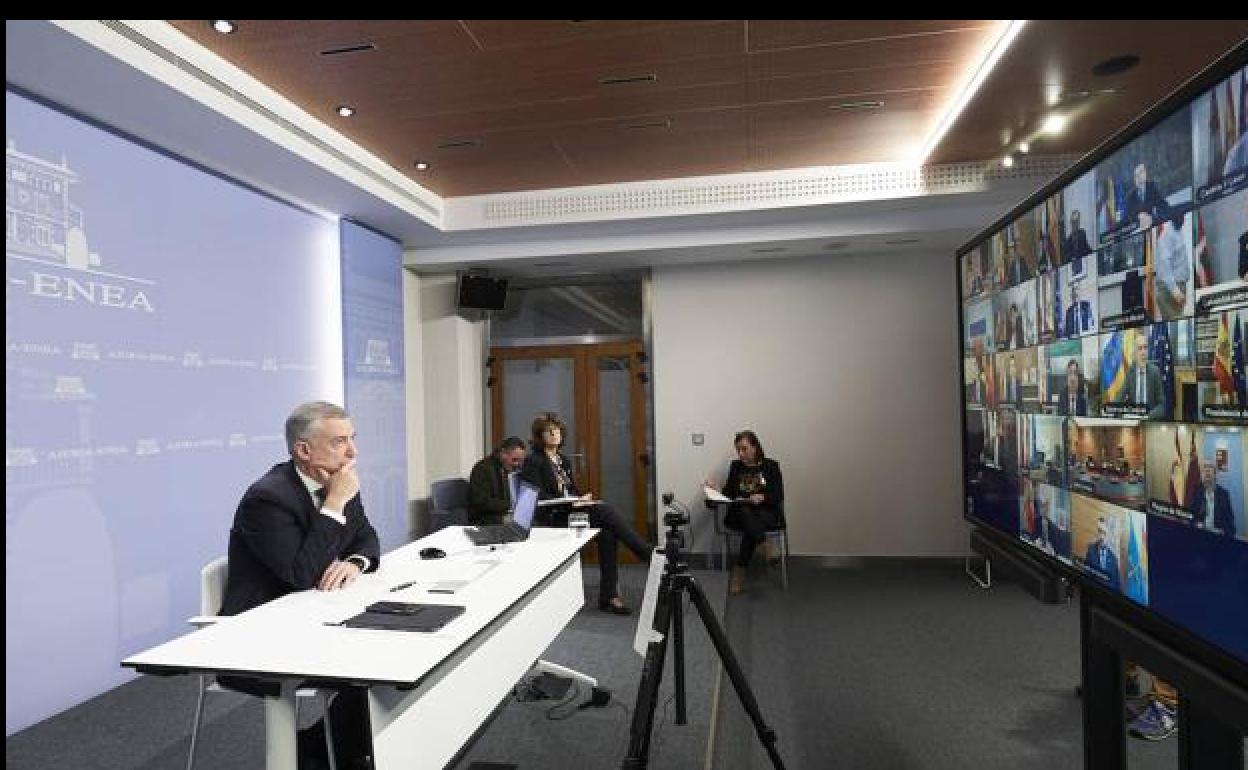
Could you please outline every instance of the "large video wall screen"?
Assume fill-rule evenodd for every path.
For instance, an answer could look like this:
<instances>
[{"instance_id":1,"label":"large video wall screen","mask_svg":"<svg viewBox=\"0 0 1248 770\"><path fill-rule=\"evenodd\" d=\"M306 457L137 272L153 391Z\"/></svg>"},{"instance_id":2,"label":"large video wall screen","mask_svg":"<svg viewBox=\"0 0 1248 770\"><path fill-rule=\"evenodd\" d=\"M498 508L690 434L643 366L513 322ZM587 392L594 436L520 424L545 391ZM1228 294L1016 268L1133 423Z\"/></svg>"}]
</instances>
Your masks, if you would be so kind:
<instances>
[{"instance_id":1,"label":"large video wall screen","mask_svg":"<svg viewBox=\"0 0 1248 770\"><path fill-rule=\"evenodd\" d=\"M1248 70L1242 64L1228 77L1153 121L1150 128L1107 154L1086 173L1042 194L1042 201L960 251L967 517L993 526L1243 660L1248 658L1248 396Z\"/></svg>"}]
</instances>

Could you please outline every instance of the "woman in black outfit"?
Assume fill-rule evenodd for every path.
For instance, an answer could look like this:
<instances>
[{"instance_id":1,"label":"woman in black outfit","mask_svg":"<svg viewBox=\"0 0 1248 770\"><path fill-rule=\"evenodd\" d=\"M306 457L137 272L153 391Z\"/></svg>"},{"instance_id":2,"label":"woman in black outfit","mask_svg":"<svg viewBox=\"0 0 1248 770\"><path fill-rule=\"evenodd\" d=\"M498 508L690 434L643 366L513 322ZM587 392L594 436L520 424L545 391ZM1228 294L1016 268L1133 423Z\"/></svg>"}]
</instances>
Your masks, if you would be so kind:
<instances>
[{"instance_id":1,"label":"woman in black outfit","mask_svg":"<svg viewBox=\"0 0 1248 770\"><path fill-rule=\"evenodd\" d=\"M736 564L733 569L729 587L730 594L735 595L742 593L745 570L758 543L764 542L768 560L774 563L777 559L766 536L765 531L783 526L783 478L778 463L765 455L759 439L753 431L745 430L735 434L734 443L738 458L731 463L728 477L720 491L735 502L728 506L724 525L741 532L741 543Z\"/></svg>"},{"instance_id":2,"label":"woman in black outfit","mask_svg":"<svg viewBox=\"0 0 1248 770\"><path fill-rule=\"evenodd\" d=\"M568 516L573 509L584 510L588 515L590 526L601 530L598 536L600 578L599 605L600 610L627 616L631 611L620 599L618 592L617 547L620 540L644 563L648 562L652 549L607 503L593 500L592 494L581 494L575 483L570 462L559 450L566 432L563 424L553 412L537 416L532 425L532 450L526 458L520 472L521 478L537 487L542 500L572 497L580 498L577 502L540 508L535 523L540 526L567 527Z\"/></svg>"}]
</instances>

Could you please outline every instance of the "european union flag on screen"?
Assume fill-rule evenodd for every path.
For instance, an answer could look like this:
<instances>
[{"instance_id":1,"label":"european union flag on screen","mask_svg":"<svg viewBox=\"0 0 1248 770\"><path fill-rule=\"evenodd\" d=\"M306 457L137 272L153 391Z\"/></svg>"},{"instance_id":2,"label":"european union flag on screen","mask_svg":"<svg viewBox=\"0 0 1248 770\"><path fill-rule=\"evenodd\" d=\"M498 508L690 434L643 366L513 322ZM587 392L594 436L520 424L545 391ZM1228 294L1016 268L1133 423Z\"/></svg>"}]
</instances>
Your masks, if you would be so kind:
<instances>
[{"instance_id":1,"label":"european union flag on screen","mask_svg":"<svg viewBox=\"0 0 1248 770\"><path fill-rule=\"evenodd\" d=\"M1121 331L1112 332L1110 339L1103 350L1101 358L1101 379L1106 403L1116 401L1125 382L1126 368Z\"/></svg>"},{"instance_id":2,"label":"european union flag on screen","mask_svg":"<svg viewBox=\"0 0 1248 770\"><path fill-rule=\"evenodd\" d=\"M1156 363L1161 371L1162 383L1165 400L1165 414L1168 418L1173 415L1174 403L1174 371L1167 323L1158 323L1151 327L1149 335L1149 359Z\"/></svg>"},{"instance_id":3,"label":"european union flag on screen","mask_svg":"<svg viewBox=\"0 0 1248 770\"><path fill-rule=\"evenodd\" d=\"M1140 540L1140 526L1134 521L1130 521L1128 525L1129 538L1127 552L1127 578L1126 595L1133 600L1143 605L1148 605L1148 591L1147 576L1144 566L1141 562L1141 557L1143 550Z\"/></svg>"}]
</instances>

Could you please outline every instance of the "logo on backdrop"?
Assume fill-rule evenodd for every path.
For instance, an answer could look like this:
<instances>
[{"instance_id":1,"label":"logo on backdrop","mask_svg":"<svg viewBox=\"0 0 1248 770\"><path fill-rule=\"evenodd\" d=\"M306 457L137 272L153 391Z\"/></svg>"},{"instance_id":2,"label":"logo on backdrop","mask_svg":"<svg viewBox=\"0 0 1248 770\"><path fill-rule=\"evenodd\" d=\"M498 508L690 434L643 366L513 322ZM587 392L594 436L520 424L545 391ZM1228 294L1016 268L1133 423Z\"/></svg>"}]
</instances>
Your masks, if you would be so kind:
<instances>
[{"instance_id":1,"label":"logo on backdrop","mask_svg":"<svg viewBox=\"0 0 1248 770\"><path fill-rule=\"evenodd\" d=\"M355 366L357 373L378 373L391 374L395 372L390 353L390 344L388 340L367 339L365 348L363 361Z\"/></svg>"},{"instance_id":2,"label":"logo on backdrop","mask_svg":"<svg viewBox=\"0 0 1248 770\"><path fill-rule=\"evenodd\" d=\"M37 298L145 313L155 313L150 294L155 281L102 270L101 256L89 248L83 211L71 201L70 188L81 180L63 156L59 164L17 151L14 141L10 138L6 145L6 280L9 287Z\"/></svg>"}]
</instances>

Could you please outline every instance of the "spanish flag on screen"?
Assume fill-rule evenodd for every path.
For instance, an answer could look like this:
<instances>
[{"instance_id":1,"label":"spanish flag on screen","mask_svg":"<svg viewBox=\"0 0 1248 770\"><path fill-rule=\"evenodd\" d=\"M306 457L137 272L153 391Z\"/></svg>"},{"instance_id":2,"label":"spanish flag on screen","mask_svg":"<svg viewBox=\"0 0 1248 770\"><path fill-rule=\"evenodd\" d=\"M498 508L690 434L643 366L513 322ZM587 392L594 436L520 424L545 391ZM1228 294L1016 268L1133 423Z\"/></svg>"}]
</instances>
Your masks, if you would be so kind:
<instances>
[{"instance_id":1,"label":"spanish flag on screen","mask_svg":"<svg viewBox=\"0 0 1248 770\"><path fill-rule=\"evenodd\" d=\"M1236 393L1232 364L1231 337L1229 326L1229 313L1223 311L1220 318L1216 343L1214 353L1214 372L1218 385L1219 394L1223 396L1232 395ZM1227 402L1224 398L1223 403Z\"/></svg>"},{"instance_id":2,"label":"spanish flag on screen","mask_svg":"<svg viewBox=\"0 0 1248 770\"><path fill-rule=\"evenodd\" d=\"M1124 331L1114 331L1111 336L1102 353L1101 360L1101 379L1104 384L1104 400L1106 404L1117 401L1125 384L1128 367L1124 347Z\"/></svg>"}]
</instances>

